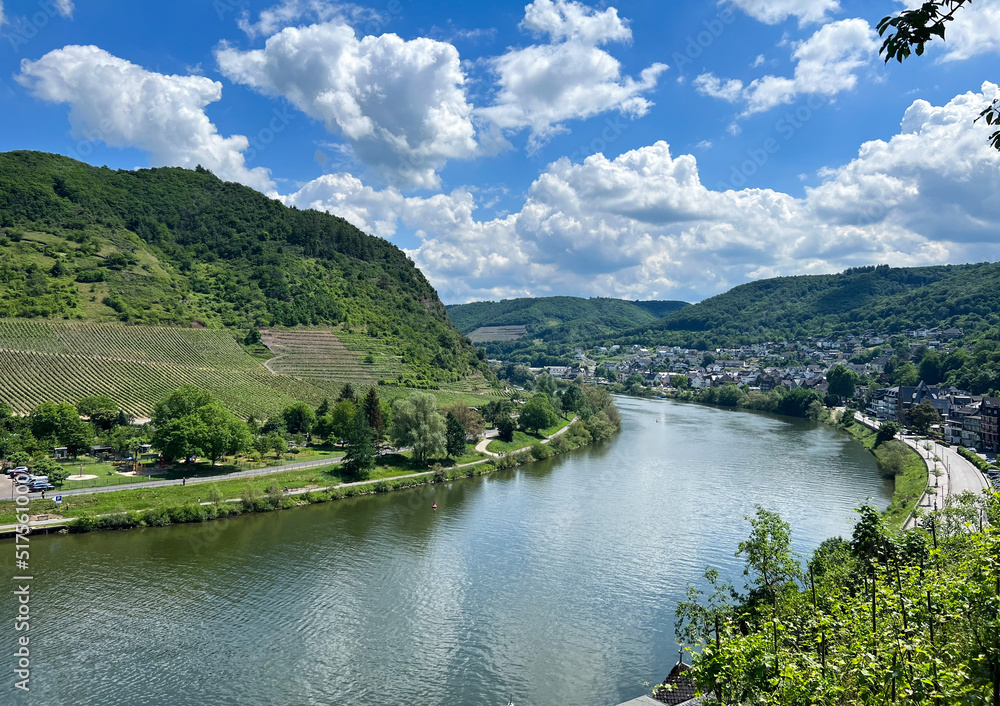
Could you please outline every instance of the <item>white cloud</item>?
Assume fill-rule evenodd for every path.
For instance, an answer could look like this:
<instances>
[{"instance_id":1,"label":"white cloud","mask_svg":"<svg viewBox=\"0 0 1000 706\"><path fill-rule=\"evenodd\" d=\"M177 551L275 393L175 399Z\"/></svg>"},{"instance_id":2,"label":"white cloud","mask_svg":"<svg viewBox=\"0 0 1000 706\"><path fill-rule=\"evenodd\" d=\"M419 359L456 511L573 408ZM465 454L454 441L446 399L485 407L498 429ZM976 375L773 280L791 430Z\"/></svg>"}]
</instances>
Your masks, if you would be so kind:
<instances>
[{"instance_id":1,"label":"white cloud","mask_svg":"<svg viewBox=\"0 0 1000 706\"><path fill-rule=\"evenodd\" d=\"M701 94L731 102L735 102L743 96L744 87L743 82L735 79L727 80L721 79L710 73L697 76L693 83L697 91Z\"/></svg>"},{"instance_id":2,"label":"white cloud","mask_svg":"<svg viewBox=\"0 0 1000 706\"><path fill-rule=\"evenodd\" d=\"M0 28L7 22L4 10L4 6L2 0L0 0Z\"/></svg>"},{"instance_id":3,"label":"white cloud","mask_svg":"<svg viewBox=\"0 0 1000 706\"><path fill-rule=\"evenodd\" d=\"M806 24L824 21L828 14L836 12L840 10L839 0L720 0L720 4L728 3L736 7L754 19L767 24L778 24L793 16L798 18L800 26Z\"/></svg>"},{"instance_id":4,"label":"white cloud","mask_svg":"<svg viewBox=\"0 0 1000 706\"><path fill-rule=\"evenodd\" d=\"M392 189L374 191L348 175L321 178L288 198L289 203L341 213L357 224L391 238L402 223L423 241L409 253L447 301L558 293L628 297L701 299L752 279L782 275L831 272L858 265L885 263L902 266L1000 258L994 225L1000 218L1000 155L986 144L987 128L971 123L985 101L995 95L998 87L986 83L981 94L964 94L940 107L917 100L906 113L897 137L864 144L853 162L821 173L822 183L801 198L768 189L718 190L702 184L694 156L673 154L663 141L610 159L598 153L577 164L565 158L550 165L531 186L521 209L512 215L477 221L475 196L465 190L427 198L405 198Z\"/></svg>"},{"instance_id":5,"label":"white cloud","mask_svg":"<svg viewBox=\"0 0 1000 706\"><path fill-rule=\"evenodd\" d=\"M23 61L17 81L39 99L55 103L69 103L69 117L74 136L86 141L101 141L112 147L136 147L149 152L152 164L193 168L199 163L223 179L240 182L266 192L274 189L268 170L260 168L247 169L244 153L249 145L248 138L238 135L223 138L204 112L206 106L221 99L222 84L200 76L172 76L151 72L94 46L69 46L50 52L37 61Z\"/></svg>"},{"instance_id":6,"label":"white cloud","mask_svg":"<svg viewBox=\"0 0 1000 706\"><path fill-rule=\"evenodd\" d=\"M955 20L946 26L946 41L940 45L946 53L939 60L943 62L966 60L982 54L1000 54L1000 0L984 0L963 7L955 16ZM939 43L936 39L932 44L932 48Z\"/></svg>"},{"instance_id":7,"label":"white cloud","mask_svg":"<svg viewBox=\"0 0 1000 706\"><path fill-rule=\"evenodd\" d=\"M368 23L373 26L381 26L386 21L377 11L352 4L322 0L285 0L285 2L261 11L257 22L251 22L249 14L245 12L237 21L238 26L251 38L271 35L280 30L293 25L304 19L317 23L324 23L336 20L350 24Z\"/></svg>"},{"instance_id":8,"label":"white cloud","mask_svg":"<svg viewBox=\"0 0 1000 706\"><path fill-rule=\"evenodd\" d=\"M601 12L570 0L535 0L526 7L522 28L538 36L548 35L549 42L511 50L491 62L500 87L492 105L476 112L507 132L530 128L533 149L553 135L566 130L562 124L569 119L581 119L616 110L626 116L639 117L645 115L653 104L643 95L656 87L659 75L668 69L665 64L655 63L642 71L638 79L622 76L622 63L598 46L611 42L629 42L632 32L613 7Z\"/></svg>"},{"instance_id":9,"label":"white cloud","mask_svg":"<svg viewBox=\"0 0 1000 706\"><path fill-rule=\"evenodd\" d=\"M55 0L55 7L60 16L67 19L72 18L75 8L73 0Z\"/></svg>"},{"instance_id":10,"label":"white cloud","mask_svg":"<svg viewBox=\"0 0 1000 706\"><path fill-rule=\"evenodd\" d=\"M458 52L452 45L424 38L405 41L395 35L368 36L358 41L351 26L338 21L298 28L287 28L268 39L264 49L244 52L224 45L217 50L216 57L223 75L267 95L282 96L306 114L323 122L329 132L340 135L348 142L356 159L390 182L406 186L436 187L439 182L437 172L449 159L470 157L476 153L477 145Z\"/></svg>"},{"instance_id":11,"label":"white cloud","mask_svg":"<svg viewBox=\"0 0 1000 706\"><path fill-rule=\"evenodd\" d=\"M856 18L833 22L822 27L806 40L796 45L792 53L796 66L793 77L764 76L745 86L739 81L722 79L709 72L701 75L693 82L700 93L733 102L741 100L746 104L743 116L764 112L779 105L791 103L800 95L818 95L830 97L844 91L852 90L857 84L859 70L865 66L877 55L878 45L875 32L865 20Z\"/></svg>"}]
</instances>

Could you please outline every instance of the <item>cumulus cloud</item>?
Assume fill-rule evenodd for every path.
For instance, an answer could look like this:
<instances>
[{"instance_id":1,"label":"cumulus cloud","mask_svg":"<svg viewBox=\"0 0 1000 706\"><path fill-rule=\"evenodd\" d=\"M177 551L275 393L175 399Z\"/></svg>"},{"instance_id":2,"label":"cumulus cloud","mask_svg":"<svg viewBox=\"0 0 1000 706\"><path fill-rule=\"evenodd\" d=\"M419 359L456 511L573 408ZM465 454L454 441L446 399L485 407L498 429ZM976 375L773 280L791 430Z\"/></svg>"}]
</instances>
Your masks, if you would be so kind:
<instances>
[{"instance_id":1,"label":"cumulus cloud","mask_svg":"<svg viewBox=\"0 0 1000 706\"><path fill-rule=\"evenodd\" d=\"M652 104L644 95L656 87L658 78L668 67L657 62L642 71L638 79L622 76L622 67L619 61L599 47L610 42L629 42L632 37L631 31L613 7L600 11L570 0L535 0L527 6L521 28L539 37L548 37L548 42L510 51L492 60L491 66L497 77L499 88L493 104L476 112L503 130L512 131L531 128L531 147L536 147L553 135L565 130L563 124L566 120L587 118L609 111L617 111L627 116L640 117L648 112Z\"/></svg>"},{"instance_id":2,"label":"cumulus cloud","mask_svg":"<svg viewBox=\"0 0 1000 706\"><path fill-rule=\"evenodd\" d=\"M941 107L917 100L904 115L899 134L890 140L865 143L851 163L821 172L822 184L800 198L768 189L716 190L703 184L693 155L674 155L664 141L611 158L598 153L577 164L564 158L549 165L531 186L519 212L501 217L478 219L476 198L466 190L424 198L405 198L396 190L374 191L348 175L322 177L288 198L290 203L340 213L360 226L391 238L401 224L416 232L422 244L408 252L448 301L559 293L637 298L676 297L697 300L752 279L792 274L833 272L852 266L880 263L902 266L1000 258L994 225L1000 218L1000 155L986 145L987 128L972 123L985 100L994 96L998 87L986 83L981 92L961 95Z\"/></svg>"},{"instance_id":3,"label":"cumulus cloud","mask_svg":"<svg viewBox=\"0 0 1000 706\"><path fill-rule=\"evenodd\" d=\"M394 34L357 38L353 29L341 20L299 28L289 27L269 38L264 49L243 52L223 44L215 54L222 74L265 95L282 96L307 115L323 122L329 132L344 137L357 160L383 178L395 184L433 188L440 184L437 172L449 159L470 157L477 152L475 129L471 120L472 107L466 99L464 75L457 50L451 45L422 37L407 42Z\"/></svg>"},{"instance_id":4,"label":"cumulus cloud","mask_svg":"<svg viewBox=\"0 0 1000 706\"><path fill-rule=\"evenodd\" d=\"M37 61L23 61L16 80L36 97L47 102L70 104L69 117L74 136L85 141L101 141L112 147L135 147L149 152L152 164L193 168L199 163L223 179L240 182L265 192L273 191L274 185L266 168L247 168L244 153L249 145L248 138L238 135L223 138L204 112L205 107L221 99L222 85L205 77L165 75L149 71L94 46L68 46L48 53Z\"/></svg>"},{"instance_id":5,"label":"cumulus cloud","mask_svg":"<svg viewBox=\"0 0 1000 706\"><path fill-rule=\"evenodd\" d=\"M937 41L930 43L931 50L945 50L938 60L942 62L966 60L979 55L1000 53L1000 0L984 0L963 6L955 15L955 19L946 26L946 41L942 43ZM905 3L909 10L918 7L923 3L910 1Z\"/></svg>"},{"instance_id":6,"label":"cumulus cloud","mask_svg":"<svg viewBox=\"0 0 1000 706\"><path fill-rule=\"evenodd\" d=\"M853 18L824 25L809 38L795 46L791 57L796 63L793 77L764 76L745 86L738 80L724 80L711 73L701 74L693 83L700 93L732 102L745 103L744 116L764 112L779 105L791 103L802 95L817 95L832 97L843 91L853 90L857 83L859 70L865 66L877 55L878 45L875 32L864 19Z\"/></svg>"},{"instance_id":7,"label":"cumulus cloud","mask_svg":"<svg viewBox=\"0 0 1000 706\"><path fill-rule=\"evenodd\" d=\"M767 24L778 24L793 16L798 18L800 25L824 21L829 13L834 13L840 10L839 0L721 0L720 4L727 3L741 10L752 18Z\"/></svg>"}]
</instances>

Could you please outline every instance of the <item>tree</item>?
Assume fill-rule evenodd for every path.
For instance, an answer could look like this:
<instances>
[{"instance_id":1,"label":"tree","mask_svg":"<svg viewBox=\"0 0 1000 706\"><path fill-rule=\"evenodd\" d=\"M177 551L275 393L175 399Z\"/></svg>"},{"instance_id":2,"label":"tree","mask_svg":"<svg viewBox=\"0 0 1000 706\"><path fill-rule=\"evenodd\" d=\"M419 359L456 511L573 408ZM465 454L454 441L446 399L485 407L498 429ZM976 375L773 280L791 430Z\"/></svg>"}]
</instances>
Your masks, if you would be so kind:
<instances>
[{"instance_id":1,"label":"tree","mask_svg":"<svg viewBox=\"0 0 1000 706\"><path fill-rule=\"evenodd\" d=\"M466 439L467 433L465 428L454 412L448 411L446 418L446 451L449 457L455 458L464 454L466 446Z\"/></svg>"},{"instance_id":2,"label":"tree","mask_svg":"<svg viewBox=\"0 0 1000 706\"><path fill-rule=\"evenodd\" d=\"M563 393L561 397L563 410L571 413L575 413L581 409L586 403L584 394L580 385L573 384L569 386Z\"/></svg>"},{"instance_id":3,"label":"tree","mask_svg":"<svg viewBox=\"0 0 1000 706\"><path fill-rule=\"evenodd\" d=\"M371 469L374 468L377 454L375 446L373 429L369 424L363 410L359 410L355 415L347 437L348 441L347 451L343 463L344 467L359 480L364 480L369 477Z\"/></svg>"},{"instance_id":4,"label":"tree","mask_svg":"<svg viewBox=\"0 0 1000 706\"><path fill-rule=\"evenodd\" d=\"M129 455L134 454L141 445L149 442L149 435L143 430L133 426L116 427L104 437L104 441L107 445L112 447L118 455Z\"/></svg>"},{"instance_id":5,"label":"tree","mask_svg":"<svg viewBox=\"0 0 1000 706\"><path fill-rule=\"evenodd\" d=\"M498 432L498 438L502 441L508 443L512 442L513 440L515 429L515 424L512 418L509 415L501 417L496 423L496 427Z\"/></svg>"},{"instance_id":6,"label":"tree","mask_svg":"<svg viewBox=\"0 0 1000 706\"><path fill-rule=\"evenodd\" d=\"M213 402L197 410L204 425L204 436L200 441L201 452L210 459L212 466L223 456L239 453L250 449L252 445L252 438L248 426L231 412L226 409L219 402Z\"/></svg>"},{"instance_id":7,"label":"tree","mask_svg":"<svg viewBox=\"0 0 1000 706\"><path fill-rule=\"evenodd\" d=\"M329 439L336 442L348 438L352 427L357 410L356 405L351 400L342 400L335 405L329 416Z\"/></svg>"},{"instance_id":8,"label":"tree","mask_svg":"<svg viewBox=\"0 0 1000 706\"><path fill-rule=\"evenodd\" d=\"M840 397L846 400L852 399L855 394L857 385L860 381L858 374L842 365L838 365L827 373L826 379L829 384L829 393Z\"/></svg>"},{"instance_id":9,"label":"tree","mask_svg":"<svg viewBox=\"0 0 1000 706\"><path fill-rule=\"evenodd\" d=\"M527 431L532 431L536 433L540 430L553 426L558 422L558 416L553 408L548 394L541 393L532 397L521 409L519 419L520 426Z\"/></svg>"},{"instance_id":10,"label":"tree","mask_svg":"<svg viewBox=\"0 0 1000 706\"><path fill-rule=\"evenodd\" d=\"M894 439L901 430L898 423L891 421L886 421L881 424L877 433L875 445L876 447L885 442Z\"/></svg>"},{"instance_id":11,"label":"tree","mask_svg":"<svg viewBox=\"0 0 1000 706\"><path fill-rule=\"evenodd\" d=\"M514 407L510 400L504 399L497 399L487 402L481 409L481 413L485 420L496 426L497 421L504 417L509 417L513 411Z\"/></svg>"},{"instance_id":12,"label":"tree","mask_svg":"<svg viewBox=\"0 0 1000 706\"><path fill-rule=\"evenodd\" d=\"M351 383L344 383L339 397L339 401L348 401L352 403L357 403L357 395Z\"/></svg>"},{"instance_id":13,"label":"tree","mask_svg":"<svg viewBox=\"0 0 1000 706\"><path fill-rule=\"evenodd\" d=\"M782 520L780 516L756 505L755 517L747 517L751 524L752 529L749 538L739 545L736 555L745 557L744 575L749 578L747 589L768 603L775 605L782 586L796 580L801 575L801 568L791 549L790 525Z\"/></svg>"},{"instance_id":14,"label":"tree","mask_svg":"<svg viewBox=\"0 0 1000 706\"><path fill-rule=\"evenodd\" d=\"M929 385L938 385L944 378L944 364L939 353L933 350L929 350L924 355L919 364L919 378Z\"/></svg>"},{"instance_id":15,"label":"tree","mask_svg":"<svg viewBox=\"0 0 1000 706\"><path fill-rule=\"evenodd\" d=\"M455 404L441 410L447 415L452 413L461 424L465 431L466 437L470 439L478 438L485 431L485 422L483 417L479 412L465 404Z\"/></svg>"},{"instance_id":16,"label":"tree","mask_svg":"<svg viewBox=\"0 0 1000 706\"><path fill-rule=\"evenodd\" d=\"M29 417L30 428L34 437L41 441L55 442L67 448L71 456L76 457L80 450L88 446L93 439L94 434L92 426L81 419L75 407L67 403L46 402L35 408Z\"/></svg>"},{"instance_id":17,"label":"tree","mask_svg":"<svg viewBox=\"0 0 1000 706\"><path fill-rule=\"evenodd\" d=\"M265 437L270 450L274 451L276 458L280 458L288 449L288 441L283 435L277 432L271 432Z\"/></svg>"},{"instance_id":18,"label":"tree","mask_svg":"<svg viewBox=\"0 0 1000 706\"><path fill-rule=\"evenodd\" d=\"M282 418L288 432L293 435L298 434L307 435L312 429L316 420L316 412L307 404L300 402L285 409L282 413Z\"/></svg>"},{"instance_id":19,"label":"tree","mask_svg":"<svg viewBox=\"0 0 1000 706\"><path fill-rule=\"evenodd\" d=\"M953 21L958 10L970 4L973 0L931 0L921 3L918 8L905 10L894 16L884 17L877 25L879 35L885 38L879 54L884 55L886 63L895 58L900 63L914 53L918 56L923 55L927 43L933 40L935 36L944 41L947 23ZM982 110L977 121L982 118L987 125L1000 127L1000 97ZM989 143L995 149L1000 150L1000 128L989 136Z\"/></svg>"},{"instance_id":20,"label":"tree","mask_svg":"<svg viewBox=\"0 0 1000 706\"><path fill-rule=\"evenodd\" d=\"M330 403L328 398L324 398L320 405L316 410L315 414L317 419L322 417L326 415L330 412Z\"/></svg>"},{"instance_id":21,"label":"tree","mask_svg":"<svg viewBox=\"0 0 1000 706\"><path fill-rule=\"evenodd\" d=\"M436 400L432 395L424 393L416 393L407 399L394 401L392 408L393 422L391 432L393 443L398 447L413 447L413 459L418 463L424 463L429 459L439 457L446 453L447 445L445 421L436 408Z\"/></svg>"},{"instance_id":22,"label":"tree","mask_svg":"<svg viewBox=\"0 0 1000 706\"><path fill-rule=\"evenodd\" d=\"M249 449L252 443L252 437L246 424L228 410L209 393L192 386L179 388L155 406L153 416L154 433L151 441L167 460L203 455L209 457L213 465L220 457Z\"/></svg>"},{"instance_id":23,"label":"tree","mask_svg":"<svg viewBox=\"0 0 1000 706\"><path fill-rule=\"evenodd\" d=\"M941 417L938 411L929 401L925 400L910 410L909 415L910 426L919 434L926 434L932 425L940 423Z\"/></svg>"},{"instance_id":24,"label":"tree","mask_svg":"<svg viewBox=\"0 0 1000 706\"><path fill-rule=\"evenodd\" d=\"M61 487L65 480L71 475L70 471L66 467L55 465L55 467L49 470L47 474L50 482Z\"/></svg>"},{"instance_id":25,"label":"tree","mask_svg":"<svg viewBox=\"0 0 1000 706\"><path fill-rule=\"evenodd\" d=\"M381 443L385 436L386 430L386 426L382 409L382 406L375 387L370 388L363 401L362 406L366 420L373 431L374 439L377 447Z\"/></svg>"}]
</instances>

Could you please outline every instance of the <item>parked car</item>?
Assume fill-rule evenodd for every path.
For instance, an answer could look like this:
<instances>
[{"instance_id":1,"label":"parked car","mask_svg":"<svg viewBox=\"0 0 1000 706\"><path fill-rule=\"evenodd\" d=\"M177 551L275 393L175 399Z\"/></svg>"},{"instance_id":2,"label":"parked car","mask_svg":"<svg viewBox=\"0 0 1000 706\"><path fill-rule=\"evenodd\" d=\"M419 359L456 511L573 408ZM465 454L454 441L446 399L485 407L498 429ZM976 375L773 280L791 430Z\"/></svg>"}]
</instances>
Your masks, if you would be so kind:
<instances>
[{"instance_id":1,"label":"parked car","mask_svg":"<svg viewBox=\"0 0 1000 706\"><path fill-rule=\"evenodd\" d=\"M35 482L40 481L48 482L48 476L36 476L29 474L27 474L17 478L15 481L17 485L29 485Z\"/></svg>"},{"instance_id":2,"label":"parked car","mask_svg":"<svg viewBox=\"0 0 1000 706\"><path fill-rule=\"evenodd\" d=\"M47 481L39 481L37 480L32 483L30 487L32 492L37 492L54 490L56 487Z\"/></svg>"},{"instance_id":3,"label":"parked car","mask_svg":"<svg viewBox=\"0 0 1000 706\"><path fill-rule=\"evenodd\" d=\"M27 467L19 466L5 471L6 474L11 477L22 474L26 474L30 471Z\"/></svg>"}]
</instances>

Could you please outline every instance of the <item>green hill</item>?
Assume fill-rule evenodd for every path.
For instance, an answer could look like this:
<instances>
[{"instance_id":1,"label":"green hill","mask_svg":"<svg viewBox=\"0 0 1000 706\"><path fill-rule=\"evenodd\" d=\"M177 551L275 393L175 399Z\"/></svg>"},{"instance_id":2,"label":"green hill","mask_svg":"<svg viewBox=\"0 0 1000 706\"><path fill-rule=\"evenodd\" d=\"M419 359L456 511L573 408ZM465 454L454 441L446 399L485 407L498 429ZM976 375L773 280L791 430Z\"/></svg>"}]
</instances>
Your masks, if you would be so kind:
<instances>
[{"instance_id":1,"label":"green hill","mask_svg":"<svg viewBox=\"0 0 1000 706\"><path fill-rule=\"evenodd\" d=\"M549 297L545 298L527 298L449 306L448 310L452 320L461 332L469 335L482 328L512 328L523 327L530 337L540 337L547 341L569 342L610 335L622 330L655 322L662 316L687 306L685 302L662 301L636 302L606 298Z\"/></svg>"},{"instance_id":2,"label":"green hill","mask_svg":"<svg viewBox=\"0 0 1000 706\"><path fill-rule=\"evenodd\" d=\"M751 282L670 315L651 326L636 327L622 335L619 342L628 342L638 338L649 344L688 345L703 343L713 346L846 334L859 334L869 331L892 334L923 327L944 329L963 328L967 334L976 335L1000 324L1000 263L910 268L862 267L831 275L787 277Z\"/></svg>"},{"instance_id":3,"label":"green hill","mask_svg":"<svg viewBox=\"0 0 1000 706\"><path fill-rule=\"evenodd\" d=\"M454 384L485 367L474 348L454 329L434 289L403 252L386 240L366 235L342 219L319 212L291 209L246 187L221 181L207 171L166 168L129 171L93 167L61 156L34 152L0 153L0 318L105 322L226 330L241 342L251 333L264 328L321 327L351 339L361 358L391 359L394 376L383 383L422 387Z\"/></svg>"}]
</instances>

